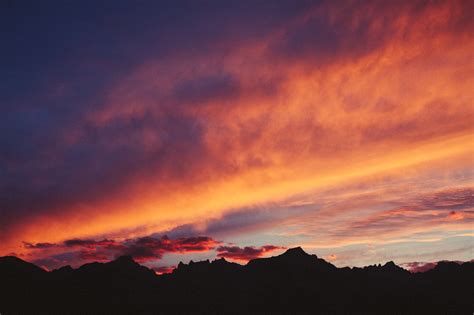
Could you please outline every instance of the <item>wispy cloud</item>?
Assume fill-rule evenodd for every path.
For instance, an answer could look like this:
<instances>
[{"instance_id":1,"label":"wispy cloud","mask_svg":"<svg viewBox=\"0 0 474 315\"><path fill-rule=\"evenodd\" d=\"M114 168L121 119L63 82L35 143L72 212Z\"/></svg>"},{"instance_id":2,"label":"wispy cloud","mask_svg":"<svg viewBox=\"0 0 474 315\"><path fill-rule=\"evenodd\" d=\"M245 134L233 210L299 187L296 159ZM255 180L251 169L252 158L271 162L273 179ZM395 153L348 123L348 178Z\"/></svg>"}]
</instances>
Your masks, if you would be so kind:
<instances>
[{"instance_id":1,"label":"wispy cloud","mask_svg":"<svg viewBox=\"0 0 474 315\"><path fill-rule=\"evenodd\" d=\"M74 5L75 11L58 3L54 10L44 3L33 15L32 8L10 8L4 23L10 30L3 69L9 78L0 95L0 222L0 254L62 249L81 252L84 259L107 259L112 253L128 251L144 260L171 252L196 252L217 246L211 240L254 238L235 246L274 244L272 237L283 247L298 242L331 247L370 241L393 242L421 232L438 229L445 233L472 225L472 142L474 111L472 104L474 33L471 1L389 3L372 1L362 3L306 2L283 1L270 5L244 1L235 5L190 3L188 8L151 2L132 10L124 3L111 12ZM24 26L25 13L39 31L29 32ZM207 235L213 239L180 244L197 235ZM25 53L25 46L37 47L34 56ZM161 238L168 231L172 239Z\"/></svg>"}]
</instances>

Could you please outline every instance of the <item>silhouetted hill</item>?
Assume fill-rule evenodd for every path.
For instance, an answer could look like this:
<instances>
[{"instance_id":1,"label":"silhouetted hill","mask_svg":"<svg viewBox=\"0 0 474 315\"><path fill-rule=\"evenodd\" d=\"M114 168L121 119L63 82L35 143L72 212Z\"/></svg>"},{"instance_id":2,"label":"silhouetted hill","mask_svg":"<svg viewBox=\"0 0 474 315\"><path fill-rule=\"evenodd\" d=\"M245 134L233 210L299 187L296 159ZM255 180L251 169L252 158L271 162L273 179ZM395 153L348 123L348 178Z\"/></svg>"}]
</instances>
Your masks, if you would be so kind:
<instances>
[{"instance_id":1,"label":"silhouetted hill","mask_svg":"<svg viewBox=\"0 0 474 315\"><path fill-rule=\"evenodd\" d=\"M392 262L360 268L338 268L315 255L309 255L299 247L288 250L279 256L252 260L244 266L221 259L209 261L182 263L170 274L158 276L149 268L139 265L128 255L107 263L88 263L76 269L66 266L49 272L15 257L0 257L0 277L1 281L0 312L4 314L23 312L27 313L50 312L64 313L79 312L95 313L148 312L187 312L220 313L231 312L246 313L250 312L323 313L388 313L460 313L471 314L474 309L474 263L439 262L435 268L427 272L412 274Z\"/></svg>"},{"instance_id":2,"label":"silhouetted hill","mask_svg":"<svg viewBox=\"0 0 474 315\"><path fill-rule=\"evenodd\" d=\"M274 271L286 272L290 271L294 272L315 271L313 270L324 271L331 271L336 269L336 267L322 259L320 259L315 255L309 255L300 247L298 247L289 249L284 253L278 256L267 258L260 258L249 261L247 265L247 269L254 269L261 270L268 269L269 272L276 272Z\"/></svg>"},{"instance_id":3,"label":"silhouetted hill","mask_svg":"<svg viewBox=\"0 0 474 315\"><path fill-rule=\"evenodd\" d=\"M40 277L46 273L46 271L39 267L31 263L26 262L14 256L5 256L0 258L0 275L2 279L9 277Z\"/></svg>"},{"instance_id":4,"label":"silhouetted hill","mask_svg":"<svg viewBox=\"0 0 474 315\"><path fill-rule=\"evenodd\" d=\"M97 263L97 262L86 264L77 269L77 272L83 277L98 277L102 278L107 277L122 279L133 281L140 280L144 280L155 277L155 273L150 269L135 262L131 256L121 256L115 260L107 263Z\"/></svg>"}]
</instances>

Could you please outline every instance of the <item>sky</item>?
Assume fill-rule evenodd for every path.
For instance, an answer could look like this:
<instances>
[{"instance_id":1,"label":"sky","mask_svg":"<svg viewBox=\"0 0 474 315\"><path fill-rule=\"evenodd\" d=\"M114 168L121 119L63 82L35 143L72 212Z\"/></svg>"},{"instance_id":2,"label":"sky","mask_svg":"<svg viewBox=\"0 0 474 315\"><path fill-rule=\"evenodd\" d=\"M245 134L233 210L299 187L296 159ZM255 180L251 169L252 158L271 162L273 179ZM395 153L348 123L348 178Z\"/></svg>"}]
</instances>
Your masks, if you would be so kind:
<instances>
[{"instance_id":1,"label":"sky","mask_svg":"<svg viewBox=\"0 0 474 315\"><path fill-rule=\"evenodd\" d=\"M442 260L468 261L474 258L474 36L473 1L183 1L30 1L14 0L0 3L1 58L0 111L0 255L14 255L50 270L68 264L76 267L90 261L107 261L126 254L159 272L168 272L181 261L223 258L242 263L254 258L276 255L295 245L338 266L362 266L391 260L410 269Z\"/></svg>"}]
</instances>

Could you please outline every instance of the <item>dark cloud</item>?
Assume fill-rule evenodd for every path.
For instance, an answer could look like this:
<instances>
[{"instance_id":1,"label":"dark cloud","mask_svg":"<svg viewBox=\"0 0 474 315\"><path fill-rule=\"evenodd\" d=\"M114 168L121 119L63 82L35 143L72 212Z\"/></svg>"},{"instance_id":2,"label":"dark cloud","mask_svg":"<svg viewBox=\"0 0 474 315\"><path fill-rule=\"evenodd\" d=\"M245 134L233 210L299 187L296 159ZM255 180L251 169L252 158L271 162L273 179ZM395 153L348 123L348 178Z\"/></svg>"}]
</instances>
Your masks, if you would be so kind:
<instances>
[{"instance_id":1,"label":"dark cloud","mask_svg":"<svg viewBox=\"0 0 474 315\"><path fill-rule=\"evenodd\" d=\"M24 242L24 247L29 250L42 251L46 251L42 258L38 258L34 261L44 267L50 269L57 268L67 264L78 265L92 261L108 261L124 255L132 256L137 261L141 263L159 261L165 254L172 253L179 253L183 254L187 253L208 252L216 249L218 257L223 257L238 260L248 260L260 257L266 253L285 248L280 246L267 245L259 247L248 246L243 248L236 246L223 246L221 242L207 236L201 236L183 237L171 239L165 235L160 237L152 236L141 237L133 239L118 241L107 239L102 240L76 239L67 240L61 243L54 244L46 243L41 243L33 244ZM162 273L169 272L174 268L171 266L155 268L155 272ZM56 253L50 254L53 249Z\"/></svg>"},{"instance_id":2,"label":"dark cloud","mask_svg":"<svg viewBox=\"0 0 474 315\"><path fill-rule=\"evenodd\" d=\"M166 236L162 236L161 238L147 237L137 238L139 239L125 241L126 248L122 253L133 257L139 261L143 261L157 259L161 258L166 253L170 253L199 252L208 251L215 248L219 242L209 237L204 236L179 238L174 240L170 239Z\"/></svg>"},{"instance_id":3,"label":"dark cloud","mask_svg":"<svg viewBox=\"0 0 474 315\"><path fill-rule=\"evenodd\" d=\"M57 247L57 244L49 243L38 243L34 244L26 242L23 242L25 248L30 249L41 249Z\"/></svg>"},{"instance_id":4,"label":"dark cloud","mask_svg":"<svg viewBox=\"0 0 474 315\"><path fill-rule=\"evenodd\" d=\"M164 254L169 253L205 252L213 249L221 243L210 237L204 236L185 237L173 239L163 236L159 238L148 236L134 239L128 239L123 241L119 241L106 239L102 240L76 239L67 240L61 243L54 244L46 243L41 243L33 244L24 242L24 247L33 250L42 250L55 249L64 253L68 253L68 257L63 257L58 254L51 255L47 258L42 258L42 263L46 264L47 261L56 266L61 263L67 262L77 264L81 262L92 261L107 261L123 255L129 255L139 262L151 261L161 259ZM71 248L76 251L70 252Z\"/></svg>"},{"instance_id":5,"label":"dark cloud","mask_svg":"<svg viewBox=\"0 0 474 315\"><path fill-rule=\"evenodd\" d=\"M72 240L67 240L62 243L66 247L80 247L89 248L104 247L108 247L118 245L116 244L118 243L113 240L109 240L105 239L100 241L91 240L75 239L70 239Z\"/></svg>"},{"instance_id":6,"label":"dark cloud","mask_svg":"<svg viewBox=\"0 0 474 315\"><path fill-rule=\"evenodd\" d=\"M60 247L71 248L76 247L89 249L93 249L98 247L111 248L115 248L120 246L120 243L113 240L105 239L99 241L88 239L72 239L70 240L66 240L61 243L38 243L34 244L26 242L23 242L25 248L30 249L37 249L56 248Z\"/></svg>"},{"instance_id":7,"label":"dark cloud","mask_svg":"<svg viewBox=\"0 0 474 315\"><path fill-rule=\"evenodd\" d=\"M220 246L216 249L218 257L221 257L238 260L242 260L246 261L260 257L267 253L280 249L284 249L284 247L275 246L271 245L267 245L259 247L247 246L242 248L237 246Z\"/></svg>"}]
</instances>

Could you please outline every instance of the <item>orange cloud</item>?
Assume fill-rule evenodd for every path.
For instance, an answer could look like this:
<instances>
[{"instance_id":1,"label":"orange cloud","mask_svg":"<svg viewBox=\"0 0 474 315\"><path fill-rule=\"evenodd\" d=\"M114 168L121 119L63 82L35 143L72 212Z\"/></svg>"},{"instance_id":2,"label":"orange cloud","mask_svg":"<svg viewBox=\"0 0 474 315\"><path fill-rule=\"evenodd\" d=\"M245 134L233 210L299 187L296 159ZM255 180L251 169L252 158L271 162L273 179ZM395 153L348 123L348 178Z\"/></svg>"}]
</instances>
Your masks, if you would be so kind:
<instances>
[{"instance_id":1,"label":"orange cloud","mask_svg":"<svg viewBox=\"0 0 474 315\"><path fill-rule=\"evenodd\" d=\"M154 270L157 275L168 274L168 273L172 273L176 266L163 266L159 267L155 267Z\"/></svg>"},{"instance_id":2,"label":"orange cloud","mask_svg":"<svg viewBox=\"0 0 474 315\"><path fill-rule=\"evenodd\" d=\"M79 127L71 126L66 147L80 143L84 125L105 136L115 125L140 123L141 127L125 134L114 133L101 142L102 149L124 154L125 149L137 146L145 158L136 160L133 170L128 171L129 164L117 162L116 173L121 173L119 184L109 184L98 197L81 196L79 201L54 204L17 222L13 220L0 236L3 243L1 253L24 251L21 241L52 243L73 237L93 238L110 236L123 239L139 236L208 218L220 217L233 209L277 202L329 186L342 186L386 173L402 175L416 165L473 154L474 110L472 106L474 79L472 21L468 18L470 2L452 1L418 7L407 2L395 10L390 4L373 3L364 5L345 4L346 8L327 2L282 25L259 40L232 45L232 38L223 43L233 49L224 52L217 50L208 56L178 54L164 58L151 58L126 76L118 78L115 85L103 91L103 104L89 111ZM365 237L373 237L368 226L381 219L418 218L418 213L398 209L368 217L367 222L353 220L351 228ZM456 211L448 220L462 219ZM328 32L318 37L317 29ZM463 218L470 218L470 214L462 213ZM438 218L437 211L429 214Z\"/></svg>"}]
</instances>

